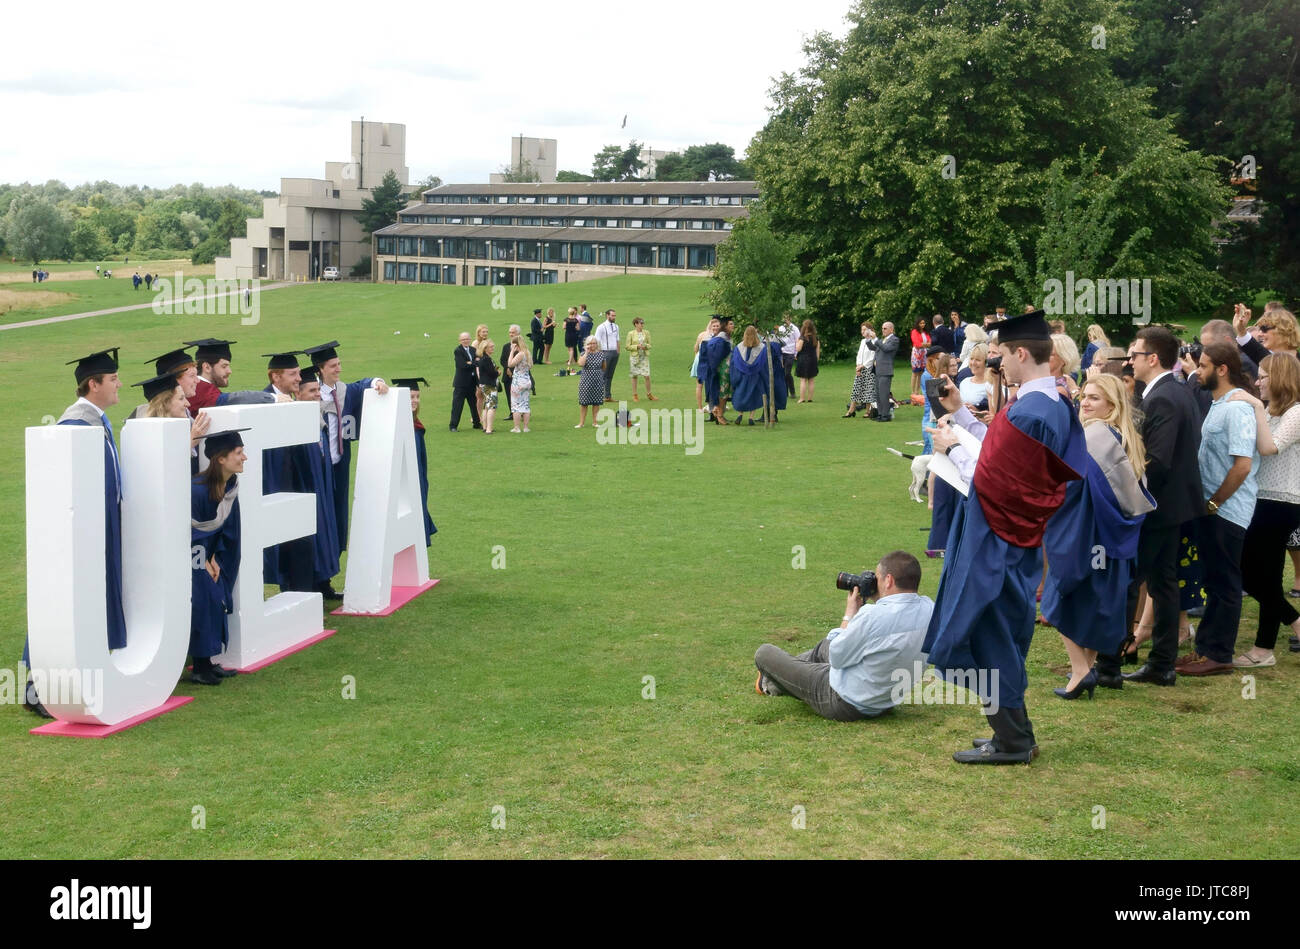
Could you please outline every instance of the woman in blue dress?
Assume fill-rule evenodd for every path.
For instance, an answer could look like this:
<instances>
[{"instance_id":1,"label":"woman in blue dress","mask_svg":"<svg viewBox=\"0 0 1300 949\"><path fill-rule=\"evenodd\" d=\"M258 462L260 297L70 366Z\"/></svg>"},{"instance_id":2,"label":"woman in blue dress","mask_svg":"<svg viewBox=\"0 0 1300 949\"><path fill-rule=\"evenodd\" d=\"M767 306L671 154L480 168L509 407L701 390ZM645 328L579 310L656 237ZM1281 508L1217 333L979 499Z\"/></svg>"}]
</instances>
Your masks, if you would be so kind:
<instances>
[{"instance_id":1,"label":"woman in blue dress","mask_svg":"<svg viewBox=\"0 0 1300 949\"><path fill-rule=\"evenodd\" d=\"M190 653L193 658L192 682L208 685L219 685L223 679L237 673L212 662L213 658L223 652L228 639L228 618L233 609L234 590L239 570L241 547L237 476L243 472L246 457L239 429L207 435L204 444L209 466L193 479L191 487L192 524L192 587Z\"/></svg>"},{"instance_id":2,"label":"woman in blue dress","mask_svg":"<svg viewBox=\"0 0 1300 949\"><path fill-rule=\"evenodd\" d=\"M1053 690L1060 698L1073 699L1086 690L1091 698L1098 680L1092 666L1098 652L1115 655L1126 638L1127 592L1137 552L1138 537L1144 516L1156 507L1144 484L1145 449L1120 379L1102 373L1085 383L1079 410L1089 452L1084 479L1067 489L1082 491L1081 503L1069 509L1078 517L1071 534L1079 539L1067 554L1053 555L1048 567L1041 604L1043 617L1060 632L1071 663L1071 675L1066 687Z\"/></svg>"}]
</instances>

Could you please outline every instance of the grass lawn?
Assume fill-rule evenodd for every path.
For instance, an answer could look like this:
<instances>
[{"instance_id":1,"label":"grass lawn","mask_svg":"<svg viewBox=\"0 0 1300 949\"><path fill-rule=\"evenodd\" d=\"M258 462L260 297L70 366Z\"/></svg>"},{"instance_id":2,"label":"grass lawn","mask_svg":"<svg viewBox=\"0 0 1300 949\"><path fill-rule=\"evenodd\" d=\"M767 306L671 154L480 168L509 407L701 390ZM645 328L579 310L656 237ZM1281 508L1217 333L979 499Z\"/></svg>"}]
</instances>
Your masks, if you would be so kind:
<instances>
[{"instance_id":1,"label":"grass lawn","mask_svg":"<svg viewBox=\"0 0 1300 949\"><path fill-rule=\"evenodd\" d=\"M1286 815L1300 785L1300 743L1293 721L1300 694L1300 660L1281 645L1278 667L1255 674L1257 698L1245 699L1240 675L1182 682L1172 689L1134 687L1067 704L1052 696L1068 665L1057 634L1041 626L1029 658L1029 702L1043 755L1030 767L964 768L948 756L988 730L973 707L903 707L881 720L849 725L823 721L793 699L756 696L752 652L765 641L796 652L813 646L843 613L834 573L868 567L894 547L922 553L929 513L907 498L907 464L882 450L919 437L920 408L902 408L892 426L841 418L853 365L824 365L812 405L791 405L776 429L708 426L702 453L689 457L681 446L603 446L577 423L576 382L540 366L532 434L446 432L455 336L483 321L500 344L509 321L526 325L534 306L617 308L625 332L636 315L647 319L659 407L694 406L690 345L707 318L703 279L633 277L507 291L507 310L494 310L489 289L355 284L297 286L264 295L257 326L240 326L238 317L156 316L147 310L0 333L0 365L7 401L0 450L0 580L0 652L15 666L25 631L23 431L73 401L69 358L120 344L126 384L153 375L143 360L191 337L236 338L234 385L259 389L266 381L258 355L340 339L344 377L423 375L434 537L429 559L442 583L389 619L330 618L338 635L263 671L213 688L182 684L195 703L102 742L29 737L35 718L11 704L0 718L7 779L0 787L0 809L8 817L0 857L769 857L1290 857L1300 850L1300 827ZM935 593L939 562L923 559L925 594ZM1241 648L1253 638L1254 603L1247 600ZM125 387L116 426L138 401ZM206 809L206 830L190 829L195 806ZM356 699L341 697L346 675L356 677ZM505 547L506 569L492 569L495 546ZM895 391L905 396L910 378L900 365ZM623 360L614 395L630 391ZM1093 829L1096 806L1106 808L1106 829ZM505 828L492 829L495 806L504 806ZM806 551L806 569L792 567L797 547ZM791 826L801 806L807 829Z\"/></svg>"}]
</instances>

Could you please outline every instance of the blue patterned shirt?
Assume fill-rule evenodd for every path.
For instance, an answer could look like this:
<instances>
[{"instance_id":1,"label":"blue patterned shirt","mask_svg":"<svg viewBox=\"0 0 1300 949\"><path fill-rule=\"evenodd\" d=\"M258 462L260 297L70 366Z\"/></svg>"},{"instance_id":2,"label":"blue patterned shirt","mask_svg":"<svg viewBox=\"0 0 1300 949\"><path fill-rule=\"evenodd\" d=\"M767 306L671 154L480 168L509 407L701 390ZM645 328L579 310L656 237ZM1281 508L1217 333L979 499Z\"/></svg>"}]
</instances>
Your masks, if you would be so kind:
<instances>
[{"instance_id":1,"label":"blue patterned shirt","mask_svg":"<svg viewBox=\"0 0 1300 949\"><path fill-rule=\"evenodd\" d=\"M1227 401L1234 389L1213 401L1202 427L1202 438L1198 456L1204 496L1206 502L1219 489L1237 456L1251 458L1251 470L1244 482L1218 508L1217 515L1245 529L1249 526L1254 510L1257 491L1257 473L1260 462L1256 441L1257 435L1254 409L1245 401Z\"/></svg>"}]
</instances>

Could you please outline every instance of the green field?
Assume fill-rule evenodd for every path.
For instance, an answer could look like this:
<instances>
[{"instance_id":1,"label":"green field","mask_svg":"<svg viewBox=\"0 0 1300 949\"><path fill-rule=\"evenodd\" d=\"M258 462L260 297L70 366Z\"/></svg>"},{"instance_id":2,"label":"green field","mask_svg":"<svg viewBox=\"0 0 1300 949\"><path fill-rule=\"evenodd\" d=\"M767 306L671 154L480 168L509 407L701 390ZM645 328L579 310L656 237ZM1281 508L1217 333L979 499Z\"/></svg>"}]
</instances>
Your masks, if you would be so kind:
<instances>
[{"instance_id":1,"label":"green field","mask_svg":"<svg viewBox=\"0 0 1300 949\"><path fill-rule=\"evenodd\" d=\"M621 326L646 318L659 407L694 406L690 345L707 318L703 279L634 277L507 291L507 310L493 309L490 289L357 284L297 286L265 294L255 327L232 316L158 317L146 310L0 333L0 365L7 402L0 442L0 544L14 554L0 563L0 666L16 666L25 630L23 429L60 413L74 398L69 358L119 344L126 384L153 374L143 361L187 338L236 338L234 385L258 389L266 383L258 355L340 339L344 377L424 375L432 512L439 529L429 555L438 586L389 619L337 618L338 635L262 671L212 687L180 685L196 702L104 741L31 737L34 716L11 704L0 715L7 779L0 787L0 809L8 817L0 857L1006 857L1281 858L1300 852L1300 826L1286 815L1300 787L1300 744L1293 721L1300 695L1300 659L1280 644L1278 667L1256 672L1257 699L1243 699L1241 676L1182 681L1173 689L1132 686L1068 704L1051 695L1069 668L1057 633L1041 626L1029 658L1029 703L1043 755L1030 767L965 768L949 755L988 730L972 707L902 707L884 719L851 725L824 722L795 700L755 695L752 653L764 641L795 651L810 648L843 614L834 573L872 566L883 551L924 549L927 509L907 499L907 464L882 450L920 437L920 408L901 408L893 425L841 419L853 365L824 365L813 405L791 405L776 428L708 426L702 453L689 457L681 446L604 446L577 423L576 382L539 368L532 434L446 432L455 335L486 322L498 343L537 306L617 307ZM923 559L925 593L935 593L939 562ZM1254 601L1248 601L1240 648L1253 640ZM342 677L355 676L356 699L342 698ZM116 425L137 401L124 389ZM193 808L205 809L207 829L192 829ZM505 547L505 570L491 567L496 546ZM622 362L614 395L630 391ZM806 550L806 569L792 568L796 547ZM1106 829L1094 829L1096 807L1105 807ZM899 371L895 392L906 395L909 375ZM101 305L90 287L85 309Z\"/></svg>"}]
</instances>

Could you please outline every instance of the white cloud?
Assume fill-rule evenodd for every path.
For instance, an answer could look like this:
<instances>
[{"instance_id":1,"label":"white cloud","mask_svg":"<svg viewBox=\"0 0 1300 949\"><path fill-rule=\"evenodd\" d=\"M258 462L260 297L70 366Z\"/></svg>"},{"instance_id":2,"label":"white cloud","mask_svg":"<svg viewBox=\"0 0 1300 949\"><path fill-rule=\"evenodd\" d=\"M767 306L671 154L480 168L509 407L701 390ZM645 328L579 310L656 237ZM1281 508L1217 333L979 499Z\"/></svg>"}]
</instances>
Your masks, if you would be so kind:
<instances>
[{"instance_id":1,"label":"white cloud","mask_svg":"<svg viewBox=\"0 0 1300 949\"><path fill-rule=\"evenodd\" d=\"M654 5L584 7L580 15L522 0L501 0L488 6L397 2L359 10L354 4L299 6L235 0L204 7L141 0L128 17L77 16L81 27L59 31L59 60L68 70L52 68L48 44L12 43L0 68L0 107L6 116L6 142L0 150L0 182L102 179L159 186L196 181L276 190L281 176L321 176L324 163L349 158L349 121L361 117L407 125L407 160L413 179L434 173L449 181L483 181L508 160L511 135L558 138L559 167L586 172L601 146L635 139L661 150L720 140L743 152L765 120L772 77L802 65L801 35L825 29L842 36L850 0L814 0L756 8L741 2L706 5L690 0L659 0Z\"/></svg>"}]
</instances>

